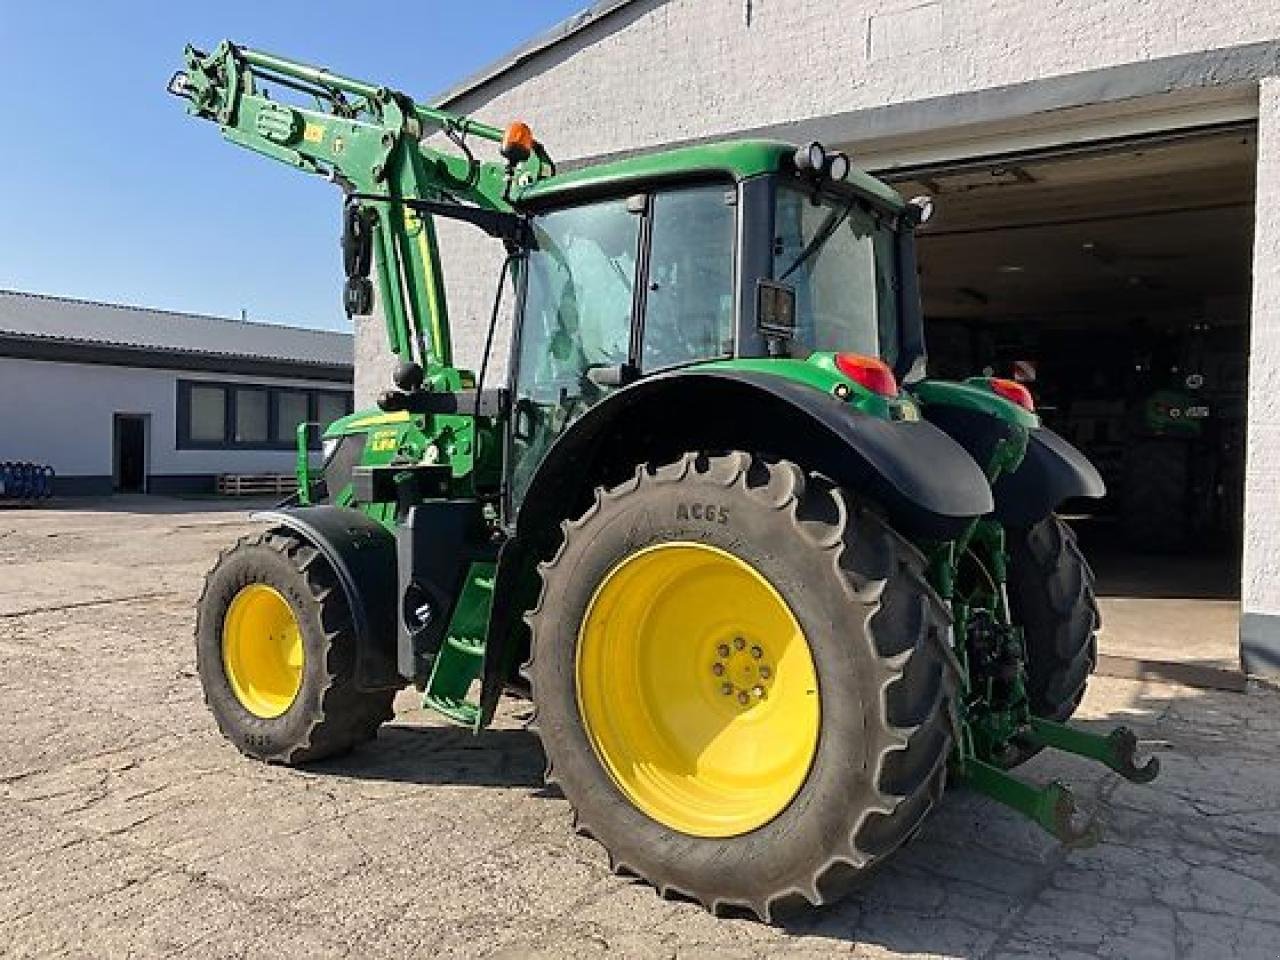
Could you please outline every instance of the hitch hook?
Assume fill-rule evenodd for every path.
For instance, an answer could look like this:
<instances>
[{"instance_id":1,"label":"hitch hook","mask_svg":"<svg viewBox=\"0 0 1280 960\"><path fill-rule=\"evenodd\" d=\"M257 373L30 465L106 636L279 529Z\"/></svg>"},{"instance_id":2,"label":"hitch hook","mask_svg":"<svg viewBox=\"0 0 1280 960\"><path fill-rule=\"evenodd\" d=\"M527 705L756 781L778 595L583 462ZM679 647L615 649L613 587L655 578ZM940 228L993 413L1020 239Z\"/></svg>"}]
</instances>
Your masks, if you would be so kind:
<instances>
[{"instance_id":1,"label":"hitch hook","mask_svg":"<svg viewBox=\"0 0 1280 960\"><path fill-rule=\"evenodd\" d=\"M1139 763L1139 741L1133 731L1126 727L1117 727L1105 737L1039 718L1032 717L1031 722L1031 738L1043 745L1099 761L1129 781L1142 784L1151 782L1159 774L1160 764L1158 757L1150 757Z\"/></svg>"},{"instance_id":2,"label":"hitch hook","mask_svg":"<svg viewBox=\"0 0 1280 960\"><path fill-rule=\"evenodd\" d=\"M1056 780L1043 787L1037 787L1017 779L1004 771L976 759L965 759L959 772L964 781L973 788L1027 816L1070 849L1081 849L1093 846L1099 842L1102 832L1101 825L1094 814L1081 808L1068 788Z\"/></svg>"}]
</instances>

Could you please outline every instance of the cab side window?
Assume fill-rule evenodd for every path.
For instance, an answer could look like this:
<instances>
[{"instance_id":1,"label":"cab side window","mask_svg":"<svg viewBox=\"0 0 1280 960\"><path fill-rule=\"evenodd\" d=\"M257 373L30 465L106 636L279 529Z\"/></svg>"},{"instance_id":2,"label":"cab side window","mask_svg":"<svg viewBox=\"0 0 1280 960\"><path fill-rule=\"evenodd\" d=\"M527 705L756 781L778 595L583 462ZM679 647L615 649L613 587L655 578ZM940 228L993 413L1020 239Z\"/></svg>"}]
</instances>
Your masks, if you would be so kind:
<instances>
[{"instance_id":1,"label":"cab side window","mask_svg":"<svg viewBox=\"0 0 1280 960\"><path fill-rule=\"evenodd\" d=\"M725 184L715 184L660 192L653 196L651 238L640 363L645 372L695 361L732 355L734 344L734 270L735 206L730 202L734 192Z\"/></svg>"},{"instance_id":2,"label":"cab side window","mask_svg":"<svg viewBox=\"0 0 1280 960\"><path fill-rule=\"evenodd\" d=\"M543 456L563 430L610 390L592 377L592 370L624 364L629 357L640 220L621 199L580 205L540 215L533 220L534 243L528 258L528 277L516 368L511 487L514 503L519 503Z\"/></svg>"}]
</instances>

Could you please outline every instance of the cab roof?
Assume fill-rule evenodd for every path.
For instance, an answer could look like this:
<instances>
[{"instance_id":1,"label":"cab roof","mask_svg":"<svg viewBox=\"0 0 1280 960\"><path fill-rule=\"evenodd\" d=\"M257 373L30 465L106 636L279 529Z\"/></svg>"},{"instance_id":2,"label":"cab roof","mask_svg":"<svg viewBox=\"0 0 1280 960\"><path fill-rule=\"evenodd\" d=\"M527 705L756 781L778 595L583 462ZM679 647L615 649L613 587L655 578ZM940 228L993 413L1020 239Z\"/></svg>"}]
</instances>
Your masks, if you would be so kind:
<instances>
[{"instance_id":1,"label":"cab roof","mask_svg":"<svg viewBox=\"0 0 1280 960\"><path fill-rule=\"evenodd\" d=\"M519 193L519 205L540 206L589 194L608 192L633 184L643 186L655 181L720 176L736 181L788 169L797 146L780 140L743 140L722 141L648 152L618 160L589 165L536 182ZM846 177L845 184L867 199L900 210L904 204L899 194L886 184L855 168Z\"/></svg>"}]
</instances>

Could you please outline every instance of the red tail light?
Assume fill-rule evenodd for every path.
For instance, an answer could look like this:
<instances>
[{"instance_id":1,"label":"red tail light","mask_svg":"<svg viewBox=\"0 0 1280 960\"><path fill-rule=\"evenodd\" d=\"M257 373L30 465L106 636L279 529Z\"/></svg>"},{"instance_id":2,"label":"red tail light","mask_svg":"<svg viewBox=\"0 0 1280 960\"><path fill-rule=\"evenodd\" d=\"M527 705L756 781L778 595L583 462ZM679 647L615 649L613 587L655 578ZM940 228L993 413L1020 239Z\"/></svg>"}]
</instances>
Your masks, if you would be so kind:
<instances>
[{"instance_id":1,"label":"red tail light","mask_svg":"<svg viewBox=\"0 0 1280 960\"><path fill-rule=\"evenodd\" d=\"M1034 412L1035 408L1034 400L1028 388L1017 381L1001 378L990 378L989 383L992 391L1029 411Z\"/></svg>"},{"instance_id":2,"label":"red tail light","mask_svg":"<svg viewBox=\"0 0 1280 960\"><path fill-rule=\"evenodd\" d=\"M899 391L893 372L885 363L876 358L850 353L837 353L834 357L834 362L839 371L851 380L871 391L883 396L896 397Z\"/></svg>"}]
</instances>

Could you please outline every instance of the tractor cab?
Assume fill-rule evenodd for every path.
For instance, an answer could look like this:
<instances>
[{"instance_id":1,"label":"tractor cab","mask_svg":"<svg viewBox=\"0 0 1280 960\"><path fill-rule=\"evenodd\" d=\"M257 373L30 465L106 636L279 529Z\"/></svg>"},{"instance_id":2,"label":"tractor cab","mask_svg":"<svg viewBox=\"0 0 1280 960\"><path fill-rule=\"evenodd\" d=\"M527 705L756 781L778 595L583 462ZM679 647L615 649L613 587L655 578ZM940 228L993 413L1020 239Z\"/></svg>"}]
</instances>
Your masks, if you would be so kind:
<instances>
[{"instance_id":1,"label":"tractor cab","mask_svg":"<svg viewBox=\"0 0 1280 960\"><path fill-rule=\"evenodd\" d=\"M511 368L511 499L517 507L547 450L568 425L612 392L646 376L710 361L835 356L885 389L923 356L912 234L919 210L870 177L852 171L846 157L813 144L799 148L778 142L744 141L690 148L594 167L537 183L518 198L530 222L523 291Z\"/></svg>"}]
</instances>

